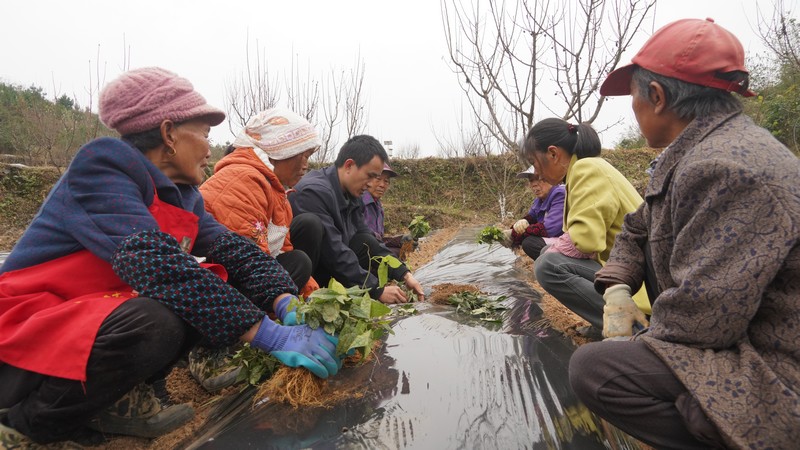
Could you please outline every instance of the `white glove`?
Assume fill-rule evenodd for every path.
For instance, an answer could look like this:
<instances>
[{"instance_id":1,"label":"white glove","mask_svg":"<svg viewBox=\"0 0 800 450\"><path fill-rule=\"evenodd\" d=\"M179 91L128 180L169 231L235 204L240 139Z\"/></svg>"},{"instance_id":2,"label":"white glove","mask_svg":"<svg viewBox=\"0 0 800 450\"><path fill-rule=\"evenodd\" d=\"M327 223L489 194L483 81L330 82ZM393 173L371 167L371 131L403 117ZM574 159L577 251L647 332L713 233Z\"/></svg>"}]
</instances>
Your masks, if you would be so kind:
<instances>
[{"instance_id":1,"label":"white glove","mask_svg":"<svg viewBox=\"0 0 800 450\"><path fill-rule=\"evenodd\" d=\"M512 227L515 232L519 235L523 234L530 224L529 223L526 219L520 219Z\"/></svg>"},{"instance_id":2,"label":"white glove","mask_svg":"<svg viewBox=\"0 0 800 450\"><path fill-rule=\"evenodd\" d=\"M503 230L503 238L501 242L500 240L500 244L506 247L511 247L513 243L512 234L512 230L510 229L506 229L508 230Z\"/></svg>"},{"instance_id":3,"label":"white glove","mask_svg":"<svg viewBox=\"0 0 800 450\"><path fill-rule=\"evenodd\" d=\"M613 338L623 336L632 336L634 323L638 323L645 327L650 326L644 314L636 305L632 298L630 287L624 284L617 284L606 289L605 293L603 297L605 301L603 320L603 331L602 333L605 338Z\"/></svg>"}]
</instances>

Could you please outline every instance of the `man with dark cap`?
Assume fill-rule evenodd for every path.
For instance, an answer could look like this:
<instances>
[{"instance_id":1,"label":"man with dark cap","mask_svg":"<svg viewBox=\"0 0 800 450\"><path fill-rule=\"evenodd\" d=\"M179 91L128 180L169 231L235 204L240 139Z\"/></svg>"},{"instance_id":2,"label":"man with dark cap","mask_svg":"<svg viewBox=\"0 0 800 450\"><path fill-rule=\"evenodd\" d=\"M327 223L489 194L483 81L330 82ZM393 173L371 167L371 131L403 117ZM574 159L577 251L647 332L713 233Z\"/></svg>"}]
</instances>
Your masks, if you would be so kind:
<instances>
[{"instance_id":1,"label":"man with dark cap","mask_svg":"<svg viewBox=\"0 0 800 450\"><path fill-rule=\"evenodd\" d=\"M797 182L800 162L788 149L743 114L741 103L732 93L751 97L743 49L737 38L712 20L685 19L668 24L653 35L628 65L612 72L601 86L601 95L631 95L633 111L649 147L666 147L654 162L643 205L627 216L606 266L596 274L595 285L606 301L604 320L611 340L581 346L570 361L570 380L574 390L592 411L644 442L658 448L692 449L709 448L790 449L800 442L800 189ZM629 294L644 281L653 302L650 327L630 338L636 308Z\"/></svg>"},{"instance_id":2,"label":"man with dark cap","mask_svg":"<svg viewBox=\"0 0 800 450\"><path fill-rule=\"evenodd\" d=\"M385 236L385 215L383 205L381 200L391 184L391 179L397 176L397 173L390 167L388 163L384 163L383 170L380 177L374 180L368 189L362 194L361 198L364 204L364 217L365 223L379 241L383 243L394 255L399 257L401 248L404 242L412 240L410 235L403 235Z\"/></svg>"}]
</instances>

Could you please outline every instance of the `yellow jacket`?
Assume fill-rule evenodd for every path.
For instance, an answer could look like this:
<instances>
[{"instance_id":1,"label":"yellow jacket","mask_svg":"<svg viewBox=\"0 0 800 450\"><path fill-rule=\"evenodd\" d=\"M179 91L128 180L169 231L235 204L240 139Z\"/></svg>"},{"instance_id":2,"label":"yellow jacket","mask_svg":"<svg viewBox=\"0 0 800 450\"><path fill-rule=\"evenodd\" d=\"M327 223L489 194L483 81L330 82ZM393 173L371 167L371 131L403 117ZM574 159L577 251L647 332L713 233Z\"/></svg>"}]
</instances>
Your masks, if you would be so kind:
<instances>
[{"instance_id":1,"label":"yellow jacket","mask_svg":"<svg viewBox=\"0 0 800 450\"><path fill-rule=\"evenodd\" d=\"M566 187L567 193L564 214L564 231L569 233L570 238L577 249L586 254L596 253L596 259L601 265L605 265L615 241L616 235L621 231L625 215L636 210L643 200L631 183L616 169L601 157L588 157L579 160L573 155L566 176ZM650 303L643 287L633 297L637 305L645 314L650 314Z\"/></svg>"}]
</instances>

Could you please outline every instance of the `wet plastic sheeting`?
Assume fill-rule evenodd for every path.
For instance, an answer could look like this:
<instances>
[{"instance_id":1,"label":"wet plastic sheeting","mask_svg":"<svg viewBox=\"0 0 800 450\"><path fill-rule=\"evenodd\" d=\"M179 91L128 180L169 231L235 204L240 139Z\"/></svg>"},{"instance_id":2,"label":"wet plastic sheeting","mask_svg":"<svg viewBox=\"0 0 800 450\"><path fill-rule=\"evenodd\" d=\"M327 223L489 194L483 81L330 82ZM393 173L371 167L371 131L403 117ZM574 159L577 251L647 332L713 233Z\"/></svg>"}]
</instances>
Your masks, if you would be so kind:
<instances>
[{"instance_id":1,"label":"wet plastic sheeting","mask_svg":"<svg viewBox=\"0 0 800 450\"><path fill-rule=\"evenodd\" d=\"M267 404L251 409L247 400L224 407L190 447L215 448L281 448L448 449L465 448L498 449L530 448L537 449L636 449L640 446L615 429L608 429L575 398L568 384L568 361L575 347L560 334L542 325L538 294L524 282L526 275L513 269L515 254L498 245L474 244L477 229L465 229L427 265L414 274L427 289L439 283L474 284L490 295L507 295L509 308L502 325L482 324L449 307L420 304L420 314L399 319L393 326L395 334L388 337L375 362L344 371L332 379L336 383L358 382L364 385L368 395L329 410L307 411Z\"/></svg>"}]
</instances>

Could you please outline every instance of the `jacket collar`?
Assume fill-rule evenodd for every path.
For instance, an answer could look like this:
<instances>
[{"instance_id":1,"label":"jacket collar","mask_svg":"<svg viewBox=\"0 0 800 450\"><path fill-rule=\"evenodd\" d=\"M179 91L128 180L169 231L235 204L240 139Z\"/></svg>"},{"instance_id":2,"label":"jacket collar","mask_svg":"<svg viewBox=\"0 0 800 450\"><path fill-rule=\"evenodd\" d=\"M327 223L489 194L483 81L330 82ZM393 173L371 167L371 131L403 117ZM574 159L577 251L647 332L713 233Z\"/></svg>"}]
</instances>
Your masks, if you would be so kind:
<instances>
[{"instance_id":1,"label":"jacket collar","mask_svg":"<svg viewBox=\"0 0 800 450\"><path fill-rule=\"evenodd\" d=\"M554 197L556 192L560 186L564 187L563 186L562 184L558 184L552 186L546 197L542 200L537 197L536 200L539 200L541 205L544 207L546 207L552 203Z\"/></svg>"},{"instance_id":2,"label":"jacket collar","mask_svg":"<svg viewBox=\"0 0 800 450\"><path fill-rule=\"evenodd\" d=\"M742 113L734 112L723 114L713 114L709 116L695 118L672 143L667 146L659 156L651 178L645 192L645 198L661 195L666 191L676 167L686 154L689 151L725 122Z\"/></svg>"},{"instance_id":3,"label":"jacket collar","mask_svg":"<svg viewBox=\"0 0 800 450\"><path fill-rule=\"evenodd\" d=\"M323 173L331 184L333 191L334 197L336 201L338 210L345 210L349 208L358 206L357 201L360 199L353 198L350 194L343 191L338 174L337 166L332 165L322 169Z\"/></svg>"},{"instance_id":4,"label":"jacket collar","mask_svg":"<svg viewBox=\"0 0 800 450\"><path fill-rule=\"evenodd\" d=\"M380 201L375 199L369 191L365 191L361 198L362 202L366 205L373 203L380 204Z\"/></svg>"}]
</instances>

